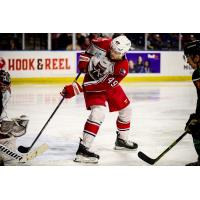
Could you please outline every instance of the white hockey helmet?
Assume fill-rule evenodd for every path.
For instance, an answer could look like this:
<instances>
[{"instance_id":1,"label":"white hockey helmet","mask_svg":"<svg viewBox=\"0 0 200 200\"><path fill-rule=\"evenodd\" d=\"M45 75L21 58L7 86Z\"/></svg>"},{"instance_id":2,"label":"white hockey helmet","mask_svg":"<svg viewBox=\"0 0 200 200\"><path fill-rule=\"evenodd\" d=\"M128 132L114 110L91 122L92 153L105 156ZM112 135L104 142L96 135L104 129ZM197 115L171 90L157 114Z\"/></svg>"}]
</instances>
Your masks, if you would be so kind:
<instances>
[{"instance_id":1,"label":"white hockey helmet","mask_svg":"<svg viewBox=\"0 0 200 200\"><path fill-rule=\"evenodd\" d=\"M119 36L113 39L111 43L111 49L112 49L117 52L121 53L123 56L128 50L129 52L129 50L131 46L131 42L126 36L122 35L120 36Z\"/></svg>"}]
</instances>

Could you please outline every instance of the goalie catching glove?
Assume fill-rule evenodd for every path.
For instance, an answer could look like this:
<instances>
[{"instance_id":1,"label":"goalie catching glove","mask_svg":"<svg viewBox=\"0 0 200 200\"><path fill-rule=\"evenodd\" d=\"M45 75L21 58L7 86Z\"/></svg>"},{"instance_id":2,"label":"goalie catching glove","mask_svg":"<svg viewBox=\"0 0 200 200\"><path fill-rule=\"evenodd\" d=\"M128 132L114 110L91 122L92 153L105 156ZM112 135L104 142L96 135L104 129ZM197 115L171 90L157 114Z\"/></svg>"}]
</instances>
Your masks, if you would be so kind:
<instances>
[{"instance_id":1,"label":"goalie catching glove","mask_svg":"<svg viewBox=\"0 0 200 200\"><path fill-rule=\"evenodd\" d=\"M16 137L20 137L26 133L27 125L28 127L29 120L26 115L22 115L18 118L8 119L3 119L1 123L0 124L0 136L3 137L3 136L7 138L8 136L8 135Z\"/></svg>"},{"instance_id":2,"label":"goalie catching glove","mask_svg":"<svg viewBox=\"0 0 200 200\"><path fill-rule=\"evenodd\" d=\"M81 86L76 82L73 83L69 85L66 85L63 90L60 94L65 98L71 98L75 96L80 94L83 90Z\"/></svg>"}]
</instances>

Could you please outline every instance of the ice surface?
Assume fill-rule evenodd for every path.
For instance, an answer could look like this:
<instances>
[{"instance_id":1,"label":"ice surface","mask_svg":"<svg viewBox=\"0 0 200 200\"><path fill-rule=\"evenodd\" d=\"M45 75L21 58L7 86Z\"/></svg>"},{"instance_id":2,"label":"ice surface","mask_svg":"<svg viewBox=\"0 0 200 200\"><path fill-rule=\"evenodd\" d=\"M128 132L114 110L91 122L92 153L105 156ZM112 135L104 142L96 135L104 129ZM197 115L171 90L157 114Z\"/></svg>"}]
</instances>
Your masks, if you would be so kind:
<instances>
[{"instance_id":1,"label":"ice surface","mask_svg":"<svg viewBox=\"0 0 200 200\"><path fill-rule=\"evenodd\" d=\"M98 165L117 166L144 166L149 165L137 157L137 152L142 151L152 158L155 158L183 133L185 124L190 114L195 111L197 97L195 88L191 82L163 82L158 83L134 83L122 85L132 102L133 114L132 119L130 140L131 138L139 144L138 151L129 151L121 152L113 149L116 136L116 132L115 121L117 117L117 113L106 113L106 117L94 142L91 150L100 155L101 158ZM49 145L49 150L41 156L25 165L64 165L68 166L75 165L85 165L73 162L75 155L85 122L90 112L85 109L84 99L82 94L69 100L65 100L45 129L35 146L45 142ZM59 92L63 89L63 85L18 85L12 87L12 96L7 109L7 113L10 118L23 114L27 115L30 119L26 135L17 139L17 145L29 146L37 135L61 99ZM196 161L197 157L192 143L192 139L191 135L186 135L181 142L180 142L163 157L156 165L167 166L181 166L191 161ZM18 163L11 162L6 165L18 165Z\"/></svg>"}]
</instances>

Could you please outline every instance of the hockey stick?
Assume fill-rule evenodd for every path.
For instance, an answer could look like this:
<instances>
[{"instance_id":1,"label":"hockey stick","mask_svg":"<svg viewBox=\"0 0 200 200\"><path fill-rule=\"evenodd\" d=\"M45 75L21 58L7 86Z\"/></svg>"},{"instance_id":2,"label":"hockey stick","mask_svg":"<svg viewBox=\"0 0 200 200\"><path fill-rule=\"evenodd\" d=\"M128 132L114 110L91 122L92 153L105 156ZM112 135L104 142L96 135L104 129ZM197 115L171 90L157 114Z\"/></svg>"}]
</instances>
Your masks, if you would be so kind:
<instances>
[{"instance_id":1,"label":"hockey stick","mask_svg":"<svg viewBox=\"0 0 200 200\"><path fill-rule=\"evenodd\" d=\"M159 159L160 161L160 158L164 156L168 151L180 141L188 132L184 132L181 136L174 141L167 149L160 154L157 158L153 159L147 156L147 155L140 151L139 153L138 151L138 157L144 161L151 165L154 165Z\"/></svg>"},{"instance_id":2,"label":"hockey stick","mask_svg":"<svg viewBox=\"0 0 200 200\"><path fill-rule=\"evenodd\" d=\"M30 150L38 139L47 125L58 109L62 103L64 101L65 97L63 97L53 112L43 127L37 136L32 143L30 147L19 146L18 149L18 151L22 153L26 153L30 151ZM73 82L76 82L81 74L81 72L78 73L80 74L78 74Z\"/></svg>"}]
</instances>

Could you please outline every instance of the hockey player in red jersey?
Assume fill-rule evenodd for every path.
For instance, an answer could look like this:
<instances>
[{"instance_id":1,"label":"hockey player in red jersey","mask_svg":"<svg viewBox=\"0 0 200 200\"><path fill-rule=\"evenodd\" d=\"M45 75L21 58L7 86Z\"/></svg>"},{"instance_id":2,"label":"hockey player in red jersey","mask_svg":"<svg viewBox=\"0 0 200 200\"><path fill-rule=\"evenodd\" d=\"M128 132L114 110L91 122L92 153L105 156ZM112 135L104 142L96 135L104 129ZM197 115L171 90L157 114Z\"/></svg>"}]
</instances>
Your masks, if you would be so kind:
<instances>
[{"instance_id":1,"label":"hockey player in red jersey","mask_svg":"<svg viewBox=\"0 0 200 200\"><path fill-rule=\"evenodd\" d=\"M82 84L86 107L91 112L85 124L83 132L83 137L80 141L78 149L76 153L76 157L74 161L79 162L97 163L99 159L99 155L89 151L95 137L105 117L106 102L108 103L109 111L111 112L118 111L119 114L116 120L117 136L115 143L115 149L118 150L126 149L131 150L137 149L138 145L133 142L128 140L128 138L132 113L130 102L119 83L125 78L128 73L128 63L125 54L131 47L131 43L126 36L121 35L113 39L109 38L99 38L93 41L87 50L83 53L80 56L78 67L81 71L86 73ZM67 98L72 97L75 92L70 96L70 92L74 86L72 86L69 90L69 86L65 86L61 94ZM78 87L80 92L81 86L76 83L76 87Z\"/></svg>"}]
</instances>

